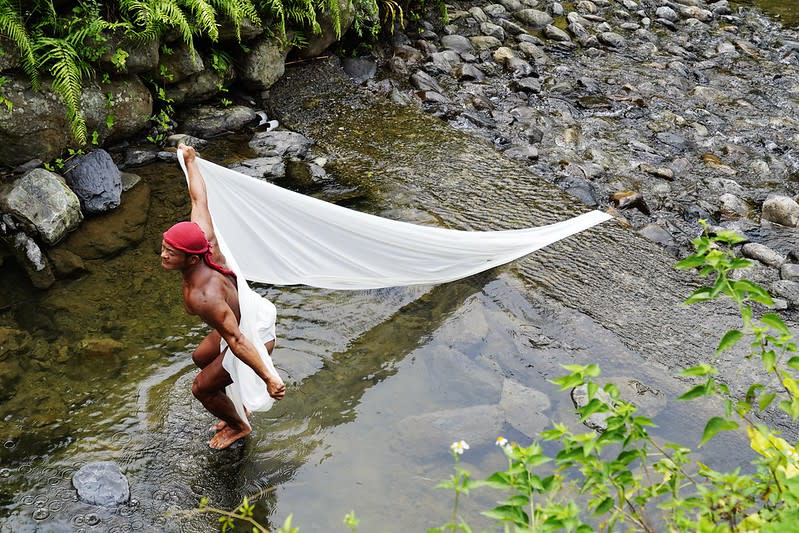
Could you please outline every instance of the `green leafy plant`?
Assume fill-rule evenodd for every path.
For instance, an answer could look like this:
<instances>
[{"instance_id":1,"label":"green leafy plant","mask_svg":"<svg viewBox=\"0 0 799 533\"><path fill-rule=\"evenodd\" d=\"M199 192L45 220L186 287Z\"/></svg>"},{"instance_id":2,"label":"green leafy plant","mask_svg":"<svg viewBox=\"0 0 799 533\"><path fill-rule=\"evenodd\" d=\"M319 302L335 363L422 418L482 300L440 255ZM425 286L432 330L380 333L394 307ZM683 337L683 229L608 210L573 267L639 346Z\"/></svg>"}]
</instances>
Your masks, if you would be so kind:
<instances>
[{"instance_id":1,"label":"green leafy plant","mask_svg":"<svg viewBox=\"0 0 799 533\"><path fill-rule=\"evenodd\" d=\"M706 532L793 531L799 517L799 452L771 428L750 416L769 407L779 395L778 408L796 420L799 414L796 375L799 363L792 334L778 315L767 311L755 318L756 311L773 303L766 290L745 279L734 279L733 272L749 266L749 261L736 257L733 247L742 241L735 233L724 231L712 235L703 221L704 234L693 241L696 252L675 265L683 269L698 268L700 275L713 278L711 285L695 290L685 302L691 304L727 297L739 307L743 327L724 332L715 353L725 352L747 337L751 339L748 359L758 358L768 376L776 379L782 390L775 391L758 382L751 385L743 398L733 398L728 386L713 377L718 371L707 362L685 370L684 375L703 380L680 397L684 401L711 397L720 400L724 412L708 419L699 443L700 448L721 432L743 429L751 447L759 456L743 474L740 468L722 473L692 458L692 449L678 443L661 443L648 433L654 422L638 414L636 406L620 397L617 386L597 382L601 370L595 365L565 365L569 373L552 381L565 391L583 385L588 393L588 403L577 409L581 422L598 413L605 417L606 429L599 431L573 432L561 423L539 435L558 451L548 455L539 441L524 447L500 437L497 442L507 460L507 468L480 480L472 479L456 457L455 476L441 486L454 491L453 517L446 525L429 531L472 531L464 519L456 515L460 496L478 488L491 488L505 495L494 508L482 513L510 531L557 531L588 532L597 529L611 531L695 531Z\"/></svg>"}]
</instances>

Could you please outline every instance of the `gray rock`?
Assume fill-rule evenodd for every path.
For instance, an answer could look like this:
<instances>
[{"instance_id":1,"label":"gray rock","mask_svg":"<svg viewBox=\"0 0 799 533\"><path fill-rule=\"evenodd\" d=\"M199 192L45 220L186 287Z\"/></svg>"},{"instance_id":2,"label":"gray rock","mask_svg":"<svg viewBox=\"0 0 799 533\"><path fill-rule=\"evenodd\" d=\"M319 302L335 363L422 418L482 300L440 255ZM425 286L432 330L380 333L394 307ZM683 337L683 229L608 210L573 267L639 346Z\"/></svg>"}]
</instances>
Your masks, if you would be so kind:
<instances>
[{"instance_id":1,"label":"gray rock","mask_svg":"<svg viewBox=\"0 0 799 533\"><path fill-rule=\"evenodd\" d=\"M468 11L477 22L482 24L489 20L488 16L480 7L471 7Z\"/></svg>"},{"instance_id":2,"label":"gray rock","mask_svg":"<svg viewBox=\"0 0 799 533\"><path fill-rule=\"evenodd\" d=\"M492 50L502 46L502 42L495 37L480 35L469 38L475 50L479 52L482 51Z\"/></svg>"},{"instance_id":3,"label":"gray rock","mask_svg":"<svg viewBox=\"0 0 799 533\"><path fill-rule=\"evenodd\" d=\"M231 169L249 176L260 179L269 178L280 178L286 176L286 166L282 156L270 156L244 160L230 167Z\"/></svg>"},{"instance_id":4,"label":"gray rock","mask_svg":"<svg viewBox=\"0 0 799 533\"><path fill-rule=\"evenodd\" d=\"M610 416L609 413L593 413L583 422L586 426L600 432L604 432L607 428L607 418ZM571 390L571 398L576 408L581 408L586 406L589 402L587 385L582 385ZM595 398L609 406L613 404L613 400L605 391L600 388L595 392Z\"/></svg>"},{"instance_id":5,"label":"gray rock","mask_svg":"<svg viewBox=\"0 0 799 533\"><path fill-rule=\"evenodd\" d=\"M719 211L721 215L728 218L743 217L748 217L749 211L748 205L741 198L729 193L724 193L719 198Z\"/></svg>"},{"instance_id":6,"label":"gray rock","mask_svg":"<svg viewBox=\"0 0 799 533\"><path fill-rule=\"evenodd\" d=\"M571 41L570 36L566 32L555 26L549 23L544 29L544 35L551 40L564 42Z\"/></svg>"},{"instance_id":7,"label":"gray rock","mask_svg":"<svg viewBox=\"0 0 799 533\"><path fill-rule=\"evenodd\" d=\"M541 92L541 87L540 82L537 78L529 77L524 77L522 78L513 80L510 84L511 88L516 91L520 91L528 93L537 94ZM540 142L540 138L539 141L534 142Z\"/></svg>"},{"instance_id":8,"label":"gray rock","mask_svg":"<svg viewBox=\"0 0 799 533\"><path fill-rule=\"evenodd\" d=\"M483 72L474 65L469 63L458 65L454 70L455 76L461 80L473 80L479 82L484 80L485 76Z\"/></svg>"},{"instance_id":9,"label":"gray rock","mask_svg":"<svg viewBox=\"0 0 799 533\"><path fill-rule=\"evenodd\" d=\"M781 279L790 281L799 282L799 264L791 263L784 263L780 268L780 275Z\"/></svg>"},{"instance_id":10,"label":"gray rock","mask_svg":"<svg viewBox=\"0 0 799 533\"><path fill-rule=\"evenodd\" d=\"M353 5L349 0L337 0L338 7L335 18L330 8L326 7L319 10L316 16L320 31L317 33L308 32L306 38L308 39L307 43L299 52L300 56L305 58L316 57L320 55L339 39L339 35L344 35L351 26L355 18L356 10ZM286 47L286 52L288 52L289 47Z\"/></svg>"},{"instance_id":11,"label":"gray rock","mask_svg":"<svg viewBox=\"0 0 799 533\"><path fill-rule=\"evenodd\" d=\"M743 245L741 249L742 255L748 258L756 260L766 265L779 268L786 260L785 256L782 255L768 247L759 243L750 242Z\"/></svg>"},{"instance_id":12,"label":"gray rock","mask_svg":"<svg viewBox=\"0 0 799 533\"><path fill-rule=\"evenodd\" d=\"M762 218L771 222L785 226L792 227L799 225L799 204L791 198L783 195L770 195L764 202L762 206L761 213Z\"/></svg>"},{"instance_id":13,"label":"gray rock","mask_svg":"<svg viewBox=\"0 0 799 533\"><path fill-rule=\"evenodd\" d=\"M377 65L375 61L368 57L345 57L341 62L343 70L357 83L360 84L374 77L377 71Z\"/></svg>"},{"instance_id":14,"label":"gray rock","mask_svg":"<svg viewBox=\"0 0 799 533\"><path fill-rule=\"evenodd\" d=\"M199 53L195 50L191 48L183 41L177 41L171 48L171 53L167 54L161 54L159 62L159 67L165 75L164 78L167 84L175 84L193 75L203 71L205 67L203 60Z\"/></svg>"},{"instance_id":15,"label":"gray rock","mask_svg":"<svg viewBox=\"0 0 799 533\"><path fill-rule=\"evenodd\" d=\"M480 30L484 35L496 38L500 41L504 41L506 38L506 34L504 29L499 25L488 22L483 22L480 26Z\"/></svg>"},{"instance_id":16,"label":"gray rock","mask_svg":"<svg viewBox=\"0 0 799 533\"><path fill-rule=\"evenodd\" d=\"M459 53L470 52L474 49L471 42L467 37L456 34L451 35L446 35L441 38L441 44L443 48L455 51Z\"/></svg>"},{"instance_id":17,"label":"gray rock","mask_svg":"<svg viewBox=\"0 0 799 533\"><path fill-rule=\"evenodd\" d=\"M779 280L772 283L770 287L770 293L784 299L788 302L788 307L795 308L799 307L799 282L787 280Z\"/></svg>"},{"instance_id":18,"label":"gray rock","mask_svg":"<svg viewBox=\"0 0 799 533\"><path fill-rule=\"evenodd\" d=\"M147 126L153 113L153 99L150 91L136 74L112 77L107 83L90 82L85 84L81 100L82 110L89 133L96 132L98 136L98 143L106 143L123 140L139 132ZM109 116L113 116L113 125L110 129L107 124Z\"/></svg>"},{"instance_id":19,"label":"gray rock","mask_svg":"<svg viewBox=\"0 0 799 533\"><path fill-rule=\"evenodd\" d=\"M549 418L544 414L550 407L550 402L547 396L538 390L532 389L510 379L504 379L499 406L507 423L531 439L535 439L539 433L545 429L549 422Z\"/></svg>"},{"instance_id":20,"label":"gray rock","mask_svg":"<svg viewBox=\"0 0 799 533\"><path fill-rule=\"evenodd\" d=\"M37 236L45 243L51 245L59 241L70 231L76 228L83 219L79 199L71 189L66 185L61 177L44 169L38 168L30 171L11 183L0 187L0 206L4 212L9 213L28 231Z\"/></svg>"},{"instance_id":21,"label":"gray rock","mask_svg":"<svg viewBox=\"0 0 799 533\"><path fill-rule=\"evenodd\" d=\"M299 133L281 130L275 130L268 132L262 132L258 133L250 140L249 145L259 156L266 157L276 156L285 157L293 157L304 158L310 148L314 143L306 137Z\"/></svg>"},{"instance_id":22,"label":"gray rock","mask_svg":"<svg viewBox=\"0 0 799 533\"><path fill-rule=\"evenodd\" d=\"M552 17L545 12L535 9L524 9L514 12L512 15L522 23L535 29L541 29L552 23L553 21Z\"/></svg>"},{"instance_id":23,"label":"gray rock","mask_svg":"<svg viewBox=\"0 0 799 533\"><path fill-rule=\"evenodd\" d=\"M437 80L422 70L418 70L412 75L410 80L414 87L415 87L421 91L432 91L440 93L444 92Z\"/></svg>"},{"instance_id":24,"label":"gray rock","mask_svg":"<svg viewBox=\"0 0 799 533\"><path fill-rule=\"evenodd\" d=\"M614 32L608 31L597 34L597 38L601 43L612 47L619 48L625 45L626 41L622 36Z\"/></svg>"},{"instance_id":25,"label":"gray rock","mask_svg":"<svg viewBox=\"0 0 799 533\"><path fill-rule=\"evenodd\" d=\"M518 11L524 8L524 4L519 0L498 0L501 5L507 10L507 12L514 13L512 12Z\"/></svg>"},{"instance_id":26,"label":"gray rock","mask_svg":"<svg viewBox=\"0 0 799 533\"><path fill-rule=\"evenodd\" d=\"M204 138L211 137L225 133L238 131L247 126L254 127L260 122L260 118L254 109L246 106L236 105L222 108L214 106L204 105L206 106L196 106L181 113L179 120L179 131L188 135Z\"/></svg>"},{"instance_id":27,"label":"gray rock","mask_svg":"<svg viewBox=\"0 0 799 533\"><path fill-rule=\"evenodd\" d=\"M503 152L508 158L524 161L536 160L539 156L538 150L536 147L529 145L516 145L518 146L513 146L507 149Z\"/></svg>"},{"instance_id":28,"label":"gray rock","mask_svg":"<svg viewBox=\"0 0 799 533\"><path fill-rule=\"evenodd\" d=\"M662 6L657 8L655 15L658 18L664 19L673 22L678 20L679 16L675 10L668 6Z\"/></svg>"},{"instance_id":29,"label":"gray rock","mask_svg":"<svg viewBox=\"0 0 799 533\"><path fill-rule=\"evenodd\" d=\"M107 507L125 503L130 499L130 491L128 481L116 463L109 461L101 461L87 464L80 468L72 477L72 484L76 488L79 499L89 504Z\"/></svg>"},{"instance_id":30,"label":"gray rock","mask_svg":"<svg viewBox=\"0 0 799 533\"><path fill-rule=\"evenodd\" d=\"M496 21L497 24L505 30L505 32L511 35L517 35L524 34L526 30L519 25L508 19L503 18Z\"/></svg>"},{"instance_id":31,"label":"gray rock","mask_svg":"<svg viewBox=\"0 0 799 533\"><path fill-rule=\"evenodd\" d=\"M698 20L702 22L710 22L713 18L713 12L701 8L697 6L684 6L680 8L680 15L685 18L692 18Z\"/></svg>"},{"instance_id":32,"label":"gray rock","mask_svg":"<svg viewBox=\"0 0 799 533\"><path fill-rule=\"evenodd\" d=\"M215 69L209 68L203 70L184 79L177 83L167 86L166 91L166 95L176 104L202 103L209 100L220 93L221 88L229 84L234 80L236 75L233 65L228 65L227 69L223 72L219 72Z\"/></svg>"},{"instance_id":33,"label":"gray rock","mask_svg":"<svg viewBox=\"0 0 799 533\"><path fill-rule=\"evenodd\" d=\"M106 212L119 206L122 190L121 175L118 168L109 154L104 149L97 149L73 159L64 173L67 183L80 200L84 212L88 214L96 214Z\"/></svg>"},{"instance_id":34,"label":"gray rock","mask_svg":"<svg viewBox=\"0 0 799 533\"><path fill-rule=\"evenodd\" d=\"M285 74L285 59L288 53L288 49L283 49L278 42L268 38L260 38L253 44L248 44L249 51L241 59L238 71L241 82L252 90L266 90Z\"/></svg>"},{"instance_id":35,"label":"gray rock","mask_svg":"<svg viewBox=\"0 0 799 533\"><path fill-rule=\"evenodd\" d=\"M644 237L665 247L672 246L676 243L675 242L673 235L667 230L658 224L650 223L641 228L638 232Z\"/></svg>"}]
</instances>

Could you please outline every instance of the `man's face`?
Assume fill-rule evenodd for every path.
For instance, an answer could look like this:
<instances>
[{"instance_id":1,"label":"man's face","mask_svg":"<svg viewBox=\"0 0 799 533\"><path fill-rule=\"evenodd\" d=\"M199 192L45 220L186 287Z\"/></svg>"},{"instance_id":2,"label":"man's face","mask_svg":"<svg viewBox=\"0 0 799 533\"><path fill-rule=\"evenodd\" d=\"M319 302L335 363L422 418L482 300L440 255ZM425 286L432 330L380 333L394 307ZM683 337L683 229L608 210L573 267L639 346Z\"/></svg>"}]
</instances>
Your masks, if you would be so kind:
<instances>
[{"instance_id":1,"label":"man's face","mask_svg":"<svg viewBox=\"0 0 799 533\"><path fill-rule=\"evenodd\" d=\"M160 257L161 257L161 264L164 269L169 270L182 270L187 265L188 259L188 255L181 251L175 249L168 245L166 242L162 241Z\"/></svg>"}]
</instances>

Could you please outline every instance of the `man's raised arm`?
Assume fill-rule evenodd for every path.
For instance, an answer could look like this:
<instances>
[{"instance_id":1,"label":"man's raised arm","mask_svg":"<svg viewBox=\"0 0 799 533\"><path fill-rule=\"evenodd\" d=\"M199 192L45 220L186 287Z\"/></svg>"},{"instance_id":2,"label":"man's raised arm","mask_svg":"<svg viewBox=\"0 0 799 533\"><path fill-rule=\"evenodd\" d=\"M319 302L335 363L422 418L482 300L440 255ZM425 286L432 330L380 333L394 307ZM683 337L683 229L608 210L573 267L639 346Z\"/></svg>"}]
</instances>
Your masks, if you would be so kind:
<instances>
[{"instance_id":1,"label":"man's raised arm","mask_svg":"<svg viewBox=\"0 0 799 533\"><path fill-rule=\"evenodd\" d=\"M200 226L212 246L212 260L222 266L226 266L226 260L219 249L210 212L208 208L207 192L204 178L197 163L197 156L194 148L180 143L178 149L182 151L187 171L189 192L191 200L191 220Z\"/></svg>"}]
</instances>

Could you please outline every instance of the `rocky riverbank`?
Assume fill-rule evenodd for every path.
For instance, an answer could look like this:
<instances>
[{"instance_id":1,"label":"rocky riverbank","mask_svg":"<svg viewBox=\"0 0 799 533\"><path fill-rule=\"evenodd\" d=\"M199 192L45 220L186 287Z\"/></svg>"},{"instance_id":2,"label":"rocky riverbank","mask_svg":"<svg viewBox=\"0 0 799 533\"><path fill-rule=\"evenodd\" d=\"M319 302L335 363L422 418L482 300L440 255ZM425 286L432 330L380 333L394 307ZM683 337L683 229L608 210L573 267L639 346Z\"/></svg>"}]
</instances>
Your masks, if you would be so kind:
<instances>
[{"instance_id":1,"label":"rocky riverbank","mask_svg":"<svg viewBox=\"0 0 799 533\"><path fill-rule=\"evenodd\" d=\"M433 18L395 31L389 44L367 57L342 59L342 67L376 96L415 106L457 127L483 137L497 149L591 206L607 209L624 222L677 257L687 254L701 219L739 232L751 242L740 251L757 262L753 276L781 297L780 306L799 307L799 249L794 229L799 225L796 172L799 162L793 146L799 135L799 110L795 102L799 89L799 37L756 12L721 1L603 0L564 3L530 0L502 0L496 3L462 2L450 5L448 21ZM78 158L66 178L76 199L58 176L41 169L3 189L4 223L16 253L36 286L47 287L58 277L79 274L81 260L119 252L126 239L88 255L58 241L80 223L82 217L120 205L121 193L137 180L121 171L174 155L151 146L124 145ZM231 131L250 131L254 136L250 144L257 157L237 167L254 176L275 180L289 175L307 182L324 179L324 156L307 152L311 141L286 131L268 131L269 94L239 98L243 105L224 107L194 105L178 113L176 142L183 140L201 148L206 139ZM43 203L41 190L28 195L30 182L50 184ZM136 237L136 230L128 225L115 233ZM133 210L146 213L145 197ZM49 219L55 228L40 224ZM82 179L80 167L89 169Z\"/></svg>"}]
</instances>

